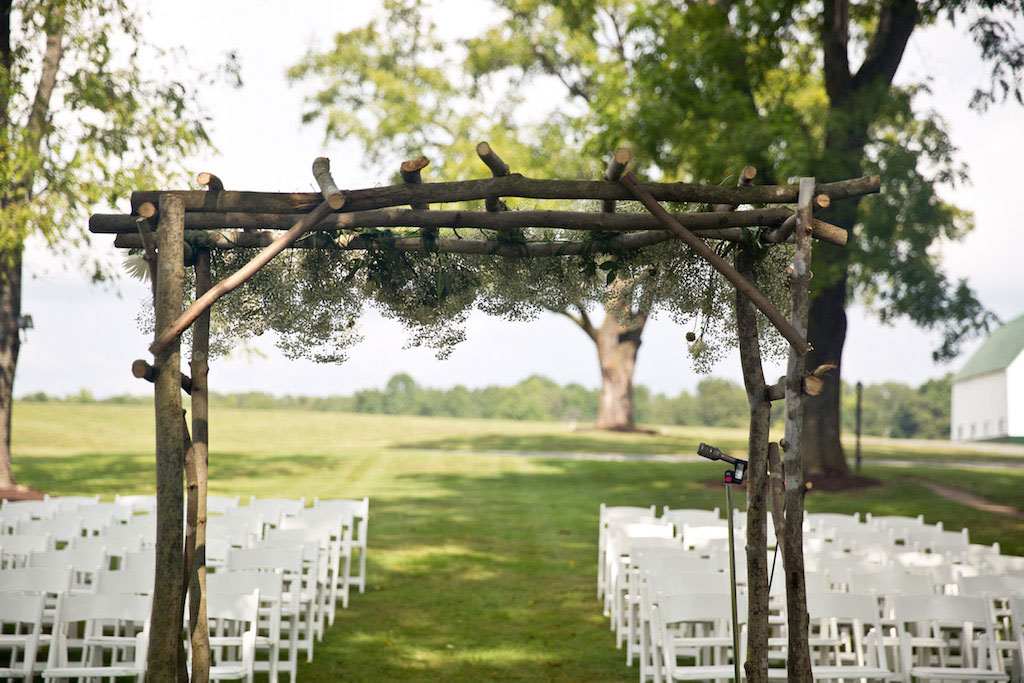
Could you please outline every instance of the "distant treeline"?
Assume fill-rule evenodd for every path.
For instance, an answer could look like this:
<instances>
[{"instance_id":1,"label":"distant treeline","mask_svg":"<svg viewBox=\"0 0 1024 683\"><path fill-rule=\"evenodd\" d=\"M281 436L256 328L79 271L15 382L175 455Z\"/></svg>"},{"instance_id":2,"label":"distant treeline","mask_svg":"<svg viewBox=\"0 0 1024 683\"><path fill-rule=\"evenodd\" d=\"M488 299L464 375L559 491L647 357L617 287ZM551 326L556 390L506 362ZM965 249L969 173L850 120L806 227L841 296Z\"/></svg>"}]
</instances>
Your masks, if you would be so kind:
<instances>
[{"instance_id":1,"label":"distant treeline","mask_svg":"<svg viewBox=\"0 0 1024 683\"><path fill-rule=\"evenodd\" d=\"M444 390L419 386L412 377L404 373L393 376L383 389L363 389L347 397L276 396L261 392L210 395L212 407L255 409L297 409L319 411L527 420L574 421L582 423L594 420L601 391L576 384L561 385L536 375L509 387L468 388L460 386ZM864 434L901 438L949 438L950 376L925 382L918 389L895 381L863 387L862 429ZM674 397L653 393L641 385L634 389L636 421L641 424L745 427L748 413L745 393L741 386L725 379L704 378L693 393L683 392ZM21 397L22 401L124 404L151 404L151 397L124 395L100 400L84 389L77 394L58 399L39 392ZM856 396L853 385L842 384L843 429L854 432ZM777 402L773 415L775 423L781 424L783 407Z\"/></svg>"}]
</instances>

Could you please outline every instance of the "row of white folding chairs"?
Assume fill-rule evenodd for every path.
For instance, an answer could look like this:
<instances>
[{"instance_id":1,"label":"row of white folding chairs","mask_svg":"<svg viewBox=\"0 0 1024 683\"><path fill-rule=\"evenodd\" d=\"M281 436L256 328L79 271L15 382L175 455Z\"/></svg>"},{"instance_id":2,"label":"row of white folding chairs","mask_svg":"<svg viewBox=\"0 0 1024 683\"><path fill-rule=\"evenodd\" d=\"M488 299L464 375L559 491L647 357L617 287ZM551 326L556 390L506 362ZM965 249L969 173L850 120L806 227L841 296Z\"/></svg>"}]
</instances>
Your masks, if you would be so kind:
<instances>
[{"instance_id":1,"label":"row of white folding chairs","mask_svg":"<svg viewBox=\"0 0 1024 683\"><path fill-rule=\"evenodd\" d=\"M910 680L921 679L1008 680L1004 651L1019 657L1024 645L1024 600L1017 596L1010 601L1015 631L1013 640L998 642L983 598L964 596L895 596L894 601L895 617L890 627L884 627L877 609L877 597L871 594L807 593L813 679ZM648 674L656 681L728 679L734 675L730 601L727 594L682 592L672 594L661 592L652 604L651 657ZM784 665L785 639L774 638L779 657L769 656L769 679L788 679ZM746 621L745 599L741 594L738 614L741 624ZM745 660L745 633L740 633L740 661Z\"/></svg>"},{"instance_id":2,"label":"row of white folding chairs","mask_svg":"<svg viewBox=\"0 0 1024 683\"><path fill-rule=\"evenodd\" d=\"M631 622L627 643L627 664L632 664L633 655L640 656L641 682L650 677L657 660L651 648L652 630L652 596L662 593L711 592L720 593L722 602L728 602L729 577L695 553L687 550L640 550L637 563L641 568L639 585L634 587L639 600L638 621ZM879 599L874 616L881 619L888 629L894 629L898 615L895 611L895 597L922 594L943 599L933 591L933 586L919 576L882 571L866 574L848 572L844 580L831 580L827 574L807 573L807 592L816 593L849 589L851 593L876 595ZM1014 593L1024 593L1024 578L996 577L964 577L961 582L961 594L986 599L990 611L988 617L997 632L1001 652L1010 643L1005 657L1017 656L1010 634L1008 603ZM770 602L770 623L785 628L785 584L780 575L772 584L772 598ZM900 642L890 636L884 644L895 647ZM740 584L739 591L745 595L746 587ZM746 583L741 573L739 583Z\"/></svg>"},{"instance_id":3,"label":"row of white folding chairs","mask_svg":"<svg viewBox=\"0 0 1024 683\"><path fill-rule=\"evenodd\" d=\"M260 625L259 649L267 649L268 657L259 662L260 669L272 672L271 679L275 681L278 669L289 674L294 682L297 671L297 654L300 648L306 650L308 661L312 658L314 638L323 638L323 610L327 609L324 575L318 571L316 545L280 542L270 547L232 551L227 568L207 575L207 594L259 590L264 597ZM90 558L90 571L60 562L81 558L81 554L70 551L55 551L26 567L0 571L0 593L34 593L48 596L50 602L46 621L53 623L53 600L59 595L151 595L154 589L154 561L136 562L129 557L126 568L114 569L104 566L93 568L97 557ZM90 580L83 584L78 577L86 573ZM150 559L154 553L148 552L139 557ZM283 661L278 661L281 653L286 655Z\"/></svg>"},{"instance_id":4,"label":"row of white folding chairs","mask_svg":"<svg viewBox=\"0 0 1024 683\"><path fill-rule=\"evenodd\" d=\"M141 682L145 678L152 596L122 592L73 595L61 592L53 596L41 591L0 592L0 650L3 654L0 678L30 680L40 673L43 680L132 677ZM260 592L246 593L209 591L206 596L212 659L210 680L253 680ZM46 661L39 659L44 648L48 651ZM47 611L52 609L52 617L46 618Z\"/></svg>"}]
</instances>

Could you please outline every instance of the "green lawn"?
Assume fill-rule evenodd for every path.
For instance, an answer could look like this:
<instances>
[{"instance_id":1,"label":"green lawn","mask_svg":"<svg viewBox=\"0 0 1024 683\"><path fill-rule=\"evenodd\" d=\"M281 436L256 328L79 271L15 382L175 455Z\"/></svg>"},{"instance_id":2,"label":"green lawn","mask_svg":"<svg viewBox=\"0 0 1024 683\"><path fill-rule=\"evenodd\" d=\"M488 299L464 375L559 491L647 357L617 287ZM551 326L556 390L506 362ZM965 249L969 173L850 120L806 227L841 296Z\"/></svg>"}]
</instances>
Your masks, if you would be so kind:
<instances>
[{"instance_id":1,"label":"green lawn","mask_svg":"<svg viewBox=\"0 0 1024 683\"><path fill-rule=\"evenodd\" d=\"M316 662L303 668L302 680L635 680L636 670L627 668L595 600L597 510L599 503L706 507L724 504L722 488L705 484L722 476L719 464L613 463L471 453L471 449L621 452L689 452L701 438L735 449L746 437L736 430L669 429L665 435L652 437L570 431L560 424L436 419L304 412L219 410L211 415L211 493L295 497L371 497L368 594L356 595L316 651ZM136 407L18 403L14 415L15 472L20 481L56 495L152 492L152 409ZM865 473L883 480L884 486L845 494L808 494L807 507L819 511L872 511L881 514L924 514L929 521L943 520L950 529L967 524L975 541L1001 540L1005 552L1024 553L1024 523L943 501L913 481L914 476L954 483L991 498L1019 506L1024 472L1007 470L996 475L868 466Z\"/></svg>"}]
</instances>

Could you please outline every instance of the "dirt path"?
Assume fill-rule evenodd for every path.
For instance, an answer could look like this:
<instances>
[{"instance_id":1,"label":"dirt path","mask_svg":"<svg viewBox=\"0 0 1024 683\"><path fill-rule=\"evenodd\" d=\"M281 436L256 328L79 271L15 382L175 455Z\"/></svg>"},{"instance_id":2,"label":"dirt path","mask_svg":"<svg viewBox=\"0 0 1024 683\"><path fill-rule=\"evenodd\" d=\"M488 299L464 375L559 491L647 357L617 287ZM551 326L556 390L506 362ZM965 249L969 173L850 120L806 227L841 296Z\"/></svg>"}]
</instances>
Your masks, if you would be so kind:
<instances>
[{"instance_id":1,"label":"dirt path","mask_svg":"<svg viewBox=\"0 0 1024 683\"><path fill-rule=\"evenodd\" d=\"M1024 513L1010 506L994 502L964 490L957 488L922 479L914 479L915 482L927 488L937 495L952 501L966 505L975 509L999 514L1024 521Z\"/></svg>"}]
</instances>

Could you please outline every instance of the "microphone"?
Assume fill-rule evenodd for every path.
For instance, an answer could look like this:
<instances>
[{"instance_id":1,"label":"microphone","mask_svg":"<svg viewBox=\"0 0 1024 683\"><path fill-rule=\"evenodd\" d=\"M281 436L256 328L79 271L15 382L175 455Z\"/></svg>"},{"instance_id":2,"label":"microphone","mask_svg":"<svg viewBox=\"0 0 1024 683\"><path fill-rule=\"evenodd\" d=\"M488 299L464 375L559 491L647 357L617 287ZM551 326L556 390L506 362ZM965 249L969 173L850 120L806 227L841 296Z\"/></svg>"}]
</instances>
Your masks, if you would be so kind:
<instances>
[{"instance_id":1,"label":"microphone","mask_svg":"<svg viewBox=\"0 0 1024 683\"><path fill-rule=\"evenodd\" d=\"M745 471L748 464L746 460L739 459L724 453L721 449L702 442L697 447L697 454L712 461L716 461L720 460L728 463L734 466L736 470L726 472L727 480L728 483L742 483L745 476Z\"/></svg>"}]
</instances>

